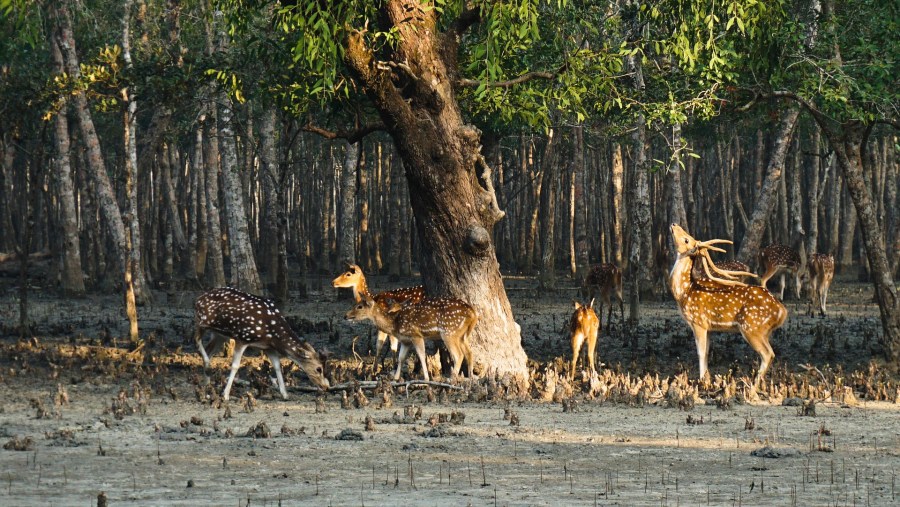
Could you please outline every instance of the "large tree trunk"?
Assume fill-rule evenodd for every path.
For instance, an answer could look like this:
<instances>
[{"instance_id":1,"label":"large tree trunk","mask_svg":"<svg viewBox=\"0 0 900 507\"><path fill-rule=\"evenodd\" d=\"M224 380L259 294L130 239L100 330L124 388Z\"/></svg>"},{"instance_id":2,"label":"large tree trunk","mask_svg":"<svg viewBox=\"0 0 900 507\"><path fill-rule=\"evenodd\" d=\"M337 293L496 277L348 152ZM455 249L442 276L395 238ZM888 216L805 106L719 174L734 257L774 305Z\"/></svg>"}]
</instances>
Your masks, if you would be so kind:
<instances>
[{"instance_id":1,"label":"large tree trunk","mask_svg":"<svg viewBox=\"0 0 900 507\"><path fill-rule=\"evenodd\" d=\"M68 119L65 103L63 103L54 119L55 161L55 174L57 181L63 237L63 264L61 280L63 294L70 297L83 295L85 291L84 280L81 262L80 240L78 226L70 157L70 143ZM61 52L55 40L51 40L51 52L54 63L54 71L60 74L64 73L65 69Z\"/></svg>"},{"instance_id":2,"label":"large tree trunk","mask_svg":"<svg viewBox=\"0 0 900 507\"><path fill-rule=\"evenodd\" d=\"M624 213L623 204L623 195L624 163L621 143L615 142L613 149L613 156L612 165L611 184L613 192L612 219L612 257L611 261L621 268L623 267L623 245L624 241L623 232L623 217Z\"/></svg>"},{"instance_id":3,"label":"large tree trunk","mask_svg":"<svg viewBox=\"0 0 900 507\"><path fill-rule=\"evenodd\" d=\"M791 139L799 114L799 109L795 106L791 105L782 111L767 165L765 178L751 216L750 223L737 255L738 260L751 265L759 250L768 219L775 207L780 182L782 178L787 151L791 143Z\"/></svg>"},{"instance_id":4,"label":"large tree trunk","mask_svg":"<svg viewBox=\"0 0 900 507\"><path fill-rule=\"evenodd\" d=\"M682 171L680 164L680 152L682 144L681 135L681 124L675 124L672 128L672 145L675 155L670 165L667 178L669 190L668 215L670 223L682 224L687 225L687 218L684 203L681 180ZM670 249L671 254L674 255L675 249Z\"/></svg>"},{"instance_id":5,"label":"large tree trunk","mask_svg":"<svg viewBox=\"0 0 900 507\"><path fill-rule=\"evenodd\" d=\"M272 240L278 235L278 195L280 184L276 134L276 110L270 107L263 111L259 127L260 149L260 175L263 198L261 214L262 218L261 222L260 263L268 277L270 283L275 281L278 276L278 252L277 241Z\"/></svg>"},{"instance_id":6,"label":"large tree trunk","mask_svg":"<svg viewBox=\"0 0 900 507\"><path fill-rule=\"evenodd\" d=\"M489 168L480 153L479 130L463 122L453 86L458 72L456 59L458 39L456 33L441 34L437 32L435 12L416 0L389 0L384 7L389 22L398 32L399 38L393 59L409 69L409 73L399 69L401 79L412 80L402 89L395 87L390 70L376 64L372 50L365 45L361 31L351 33L347 40L346 60L376 107L404 162L422 253L423 282L429 295L450 295L466 300L475 307L479 318L470 343L477 367L484 374L513 374L522 382L527 382L526 356L521 344L520 327L515 322L504 288L492 240L492 228L504 216L497 206Z\"/></svg>"}]
</instances>

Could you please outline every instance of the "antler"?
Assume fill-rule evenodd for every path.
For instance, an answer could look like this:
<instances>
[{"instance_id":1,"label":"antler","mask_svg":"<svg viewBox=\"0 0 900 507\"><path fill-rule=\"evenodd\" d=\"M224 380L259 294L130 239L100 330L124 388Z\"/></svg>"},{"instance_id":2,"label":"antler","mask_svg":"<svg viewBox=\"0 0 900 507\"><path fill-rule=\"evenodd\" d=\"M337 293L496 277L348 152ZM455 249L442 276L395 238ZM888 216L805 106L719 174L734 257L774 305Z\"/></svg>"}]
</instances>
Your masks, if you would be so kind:
<instances>
[{"instance_id":1,"label":"antler","mask_svg":"<svg viewBox=\"0 0 900 507\"><path fill-rule=\"evenodd\" d=\"M699 252L703 268L708 278L713 281L729 286L745 286L749 285L736 279L740 276L748 276L757 277L754 273L739 271L734 271L724 270L717 267L710 257L708 250L714 250L724 252L724 250L709 245L716 243L726 243L731 244L732 242L728 240L715 239L704 242L698 242ZM726 278L720 278L713 275L711 271L712 270Z\"/></svg>"}]
</instances>

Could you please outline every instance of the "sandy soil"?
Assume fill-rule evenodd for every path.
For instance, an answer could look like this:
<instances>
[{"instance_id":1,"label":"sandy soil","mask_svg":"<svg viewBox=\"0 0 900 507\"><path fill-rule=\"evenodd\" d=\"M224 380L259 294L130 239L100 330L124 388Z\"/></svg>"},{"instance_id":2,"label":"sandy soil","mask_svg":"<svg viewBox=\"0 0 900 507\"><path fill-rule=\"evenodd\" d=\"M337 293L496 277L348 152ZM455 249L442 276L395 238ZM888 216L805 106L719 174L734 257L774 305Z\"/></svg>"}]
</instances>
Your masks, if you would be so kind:
<instances>
[{"instance_id":1,"label":"sandy soil","mask_svg":"<svg viewBox=\"0 0 900 507\"><path fill-rule=\"evenodd\" d=\"M215 372L207 377L188 337L195 292L157 293L155 306L140 310L146 341L143 357L123 357L125 328L117 296L64 301L39 288L31 296L35 340L18 343L13 331L19 310L11 282L0 297L0 443L26 450L0 449L0 505L96 505L102 491L114 505L900 505L900 405L895 404L897 381L877 364L879 319L868 286L839 280L830 295L832 315L826 319L804 316L805 304L791 302L788 326L775 339L774 384L817 385L815 415L800 416L801 407L782 405L782 396L746 403L739 394L722 403L722 390L705 389L681 411L660 395L639 403L598 396L585 384L576 383L564 403L540 401L539 385L530 396L510 399L485 394L485 386L468 384L460 391L435 390L436 400L429 402L426 391L398 389L383 407L383 397L368 390L369 404L344 409L340 392L321 397L295 389L308 383L295 368L289 376L294 388L288 401L282 401L267 384L268 365L256 356L244 363L229 405L215 400L227 369L225 357L215 360ZM626 333L617 323L603 331L598 351L607 378L617 371L637 375L697 375L691 336L669 299L649 304L641 327ZM336 355L338 381L357 373L371 379L370 328L343 322L341 316L348 306L321 279L307 302L295 301L284 310L294 326L318 346L327 345ZM510 298L523 331L523 343L541 376L569 357L568 343L561 331L571 311L572 286L553 294L538 294L531 279L508 279ZM739 336L713 335L710 363L713 374L747 374L758 359ZM836 381L852 387L853 397L837 397ZM758 457L750 454L767 446L779 457ZM800 367L800 363L818 368L826 382ZM865 400L880 388L886 401ZM377 278L369 283L378 288L389 285Z\"/></svg>"}]
</instances>

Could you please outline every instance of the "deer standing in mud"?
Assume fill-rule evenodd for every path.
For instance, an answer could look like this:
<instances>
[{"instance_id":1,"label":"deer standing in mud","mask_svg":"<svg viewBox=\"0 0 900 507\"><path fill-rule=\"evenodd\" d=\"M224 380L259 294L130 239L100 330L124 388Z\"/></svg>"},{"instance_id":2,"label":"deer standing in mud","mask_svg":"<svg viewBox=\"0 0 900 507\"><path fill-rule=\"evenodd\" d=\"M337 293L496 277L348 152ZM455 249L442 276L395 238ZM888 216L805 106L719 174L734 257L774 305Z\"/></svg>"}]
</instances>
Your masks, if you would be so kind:
<instances>
[{"instance_id":1,"label":"deer standing in mud","mask_svg":"<svg viewBox=\"0 0 900 507\"><path fill-rule=\"evenodd\" d=\"M325 375L326 356L316 350L293 331L272 301L228 287L223 287L207 291L195 301L195 326L194 341L203 358L204 366L209 368L210 358L229 338L236 341L230 372L223 394L224 400L228 400L231 388L243 355L248 347L261 349L268 357L276 374L279 391L283 399L288 399L281 366L281 358L286 357L294 361L307 375L312 383L325 391L331 386ZM209 351L203 346L202 337L207 330L216 334L208 345Z\"/></svg>"},{"instance_id":2,"label":"deer standing in mud","mask_svg":"<svg viewBox=\"0 0 900 507\"><path fill-rule=\"evenodd\" d=\"M595 351L597 339L600 328L600 320L593 309L593 298L588 305L583 305L576 301L574 302L575 308L570 321L570 335L572 351L571 368L570 366L569 378L574 379L577 363L583 343L587 341L587 365L591 374L595 373Z\"/></svg>"},{"instance_id":3,"label":"deer standing in mud","mask_svg":"<svg viewBox=\"0 0 900 507\"><path fill-rule=\"evenodd\" d=\"M422 285L385 291L373 295L369 292L365 276L361 268L354 264L346 264L346 270L335 278L332 282L334 288L351 288L357 304L365 298L373 299L384 310L388 310L388 301L404 304L420 302L425 296L424 289ZM376 364L385 342L389 337L391 350L396 353L398 349L398 341L396 337L379 329L376 342L375 359Z\"/></svg>"},{"instance_id":4,"label":"deer standing in mud","mask_svg":"<svg viewBox=\"0 0 900 507\"><path fill-rule=\"evenodd\" d=\"M671 231L677 252L677 257L670 276L670 288L682 316L692 329L696 343L701 380L707 378L708 335L709 331L739 332L760 357L760 363L754 385L758 386L774 358L770 340L772 333L783 325L788 315L787 308L764 287L748 285L736 279L741 276L756 276L748 272L730 271L717 268L709 257L709 251L725 252L711 245L723 243L732 244L727 240L717 239L701 242L693 238L677 224L671 224ZM693 265L700 262L708 279L698 279L692 276Z\"/></svg>"},{"instance_id":5,"label":"deer standing in mud","mask_svg":"<svg viewBox=\"0 0 900 507\"><path fill-rule=\"evenodd\" d=\"M442 341L450 354L453 365L453 376L458 375L462 365L462 360L466 360L468 377L472 377L474 364L471 351L467 342L468 338L477 322L477 316L473 307L462 300L447 297L433 298L426 298L417 303L403 306L395 302L390 302L387 310L371 298L366 297L345 315L345 319L354 321L367 320L373 321L378 329L399 339L400 349L394 380L399 380L402 366L411 347L415 350L421 365L425 380L430 380L425 357L425 339Z\"/></svg>"}]
</instances>

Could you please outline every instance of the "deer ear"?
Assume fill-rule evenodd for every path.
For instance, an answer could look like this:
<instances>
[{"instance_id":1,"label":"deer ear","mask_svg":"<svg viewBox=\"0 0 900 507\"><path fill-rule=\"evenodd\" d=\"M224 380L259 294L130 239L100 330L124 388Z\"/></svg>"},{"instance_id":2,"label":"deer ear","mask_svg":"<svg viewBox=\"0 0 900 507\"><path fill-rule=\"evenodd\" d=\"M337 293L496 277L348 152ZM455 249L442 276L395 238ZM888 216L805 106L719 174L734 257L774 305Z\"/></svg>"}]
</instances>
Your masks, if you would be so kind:
<instances>
[{"instance_id":1,"label":"deer ear","mask_svg":"<svg viewBox=\"0 0 900 507\"><path fill-rule=\"evenodd\" d=\"M582 305L577 301L575 300L573 300L574 306L576 310L581 308Z\"/></svg>"}]
</instances>

